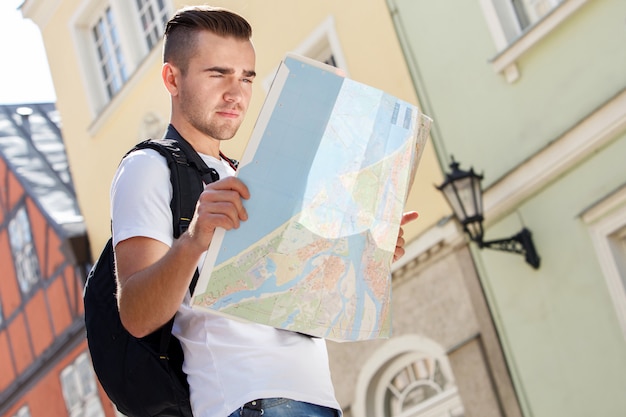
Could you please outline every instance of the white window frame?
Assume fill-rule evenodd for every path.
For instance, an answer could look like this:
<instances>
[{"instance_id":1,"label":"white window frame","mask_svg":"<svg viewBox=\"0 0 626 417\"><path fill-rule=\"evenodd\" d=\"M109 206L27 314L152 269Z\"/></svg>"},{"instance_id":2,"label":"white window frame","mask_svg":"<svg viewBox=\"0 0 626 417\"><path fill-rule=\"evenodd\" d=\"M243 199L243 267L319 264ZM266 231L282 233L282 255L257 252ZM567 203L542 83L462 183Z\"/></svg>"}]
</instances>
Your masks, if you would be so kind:
<instances>
[{"instance_id":1,"label":"white window frame","mask_svg":"<svg viewBox=\"0 0 626 417\"><path fill-rule=\"evenodd\" d=\"M129 76L125 56L119 38L119 24L116 20L109 5L101 14L97 16L96 21L91 27L91 38L96 50L97 62L98 71L105 87L106 97L110 100L120 91L128 80ZM103 74L106 70L107 75Z\"/></svg>"},{"instance_id":2,"label":"white window frame","mask_svg":"<svg viewBox=\"0 0 626 417\"><path fill-rule=\"evenodd\" d=\"M415 351L406 353L395 358L386 368L381 375L380 382L386 382L378 385L375 396L379 399L376 403L377 415L384 415L386 394L388 390L394 392L397 398L410 394L411 389L400 392L395 392L392 382L395 376L402 371L411 372L414 367L426 368L426 362L432 368L438 365L445 379L445 385L441 386L434 381L434 375L426 370L427 376L413 380L413 385L429 385L437 394L410 407L391 410L391 417L430 417L458 415L463 415L463 408L457 388L454 383L449 363L447 358L435 357L425 353Z\"/></svg>"},{"instance_id":3,"label":"white window frame","mask_svg":"<svg viewBox=\"0 0 626 417\"><path fill-rule=\"evenodd\" d=\"M443 415L463 415L463 405L455 381L447 355L443 348L431 339L417 335L405 335L391 339L374 352L362 368L358 377L352 409L352 417L390 417L385 412L385 402L386 394L395 376L406 367L419 362L437 363L446 383L437 395L422 402L392 417L435 417Z\"/></svg>"},{"instance_id":4,"label":"white window frame","mask_svg":"<svg viewBox=\"0 0 626 417\"><path fill-rule=\"evenodd\" d=\"M509 83L515 82L520 76L516 61L570 17L591 0L563 0L551 11L536 22L532 24L523 31L517 22L517 15L510 0L479 0L487 25L498 53L490 60L495 73L503 74Z\"/></svg>"},{"instance_id":5,"label":"white window frame","mask_svg":"<svg viewBox=\"0 0 626 417\"><path fill-rule=\"evenodd\" d=\"M78 58L83 88L86 93L93 119L101 116L113 101L119 100L124 96L126 88L136 77L132 77L143 65L147 58L154 56L160 58L161 53L160 40L149 50L139 12L135 1L119 0L83 0L77 8L70 20L69 25ZM99 17L103 16L105 10L110 7L113 16L125 67L127 78L120 91L116 93L114 97L109 98L99 63L99 59L94 40L92 30ZM163 0L168 16L172 8L172 0Z\"/></svg>"},{"instance_id":6,"label":"white window frame","mask_svg":"<svg viewBox=\"0 0 626 417\"><path fill-rule=\"evenodd\" d=\"M607 285L618 319L624 338L626 339L626 221L626 184L623 187L588 210L582 215L582 219L587 225L601 268L606 280Z\"/></svg>"},{"instance_id":7,"label":"white window frame","mask_svg":"<svg viewBox=\"0 0 626 417\"><path fill-rule=\"evenodd\" d=\"M341 69L348 78L349 74L344 54L335 27L335 19L331 14L319 25L315 28L311 34L292 51L293 53L311 58L324 63L331 55L334 58L337 68ZM263 86L265 91L269 91L271 84L278 69L278 65L263 81Z\"/></svg>"},{"instance_id":8,"label":"white window frame","mask_svg":"<svg viewBox=\"0 0 626 417\"><path fill-rule=\"evenodd\" d=\"M9 220L8 231L11 251L13 255L15 271L22 294L27 295L38 282L40 279L41 272L32 234L31 226L26 207L22 205L18 208L13 217Z\"/></svg>"},{"instance_id":9,"label":"white window frame","mask_svg":"<svg viewBox=\"0 0 626 417\"><path fill-rule=\"evenodd\" d=\"M162 38L165 25L169 17L169 10L167 2L164 0L139 0L143 2L142 10L138 10L135 6L135 11L137 12L138 22L143 25L143 19L142 19L146 12L153 13L153 20L148 23L148 27L140 27L143 34L143 38L147 42L146 47L149 50L154 49L161 39ZM162 3L163 9L159 11L159 3ZM133 2L137 7L137 0L133 0Z\"/></svg>"},{"instance_id":10,"label":"white window frame","mask_svg":"<svg viewBox=\"0 0 626 417\"><path fill-rule=\"evenodd\" d=\"M537 22L559 5L559 4L565 0L517 0L523 9L521 12L524 16L520 16L520 11L516 11L517 20L520 21L524 18L528 20L528 21L524 27L530 26Z\"/></svg>"},{"instance_id":11,"label":"white window frame","mask_svg":"<svg viewBox=\"0 0 626 417\"><path fill-rule=\"evenodd\" d=\"M29 409L28 405L23 405L16 413L13 417L31 417L30 409Z\"/></svg>"},{"instance_id":12,"label":"white window frame","mask_svg":"<svg viewBox=\"0 0 626 417\"><path fill-rule=\"evenodd\" d=\"M63 395L68 413L69 417L104 417L105 415L100 399L93 369L87 353L83 352L69 365L60 372L60 379Z\"/></svg>"}]
</instances>

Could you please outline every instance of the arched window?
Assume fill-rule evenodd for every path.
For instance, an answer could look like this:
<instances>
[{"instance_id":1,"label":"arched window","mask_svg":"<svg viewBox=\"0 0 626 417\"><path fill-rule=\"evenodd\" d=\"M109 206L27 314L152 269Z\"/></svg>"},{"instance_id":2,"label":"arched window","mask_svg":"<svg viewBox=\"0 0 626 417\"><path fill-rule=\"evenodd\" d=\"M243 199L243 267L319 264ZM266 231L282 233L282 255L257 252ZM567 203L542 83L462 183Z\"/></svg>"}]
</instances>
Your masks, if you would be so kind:
<instances>
[{"instance_id":1,"label":"arched window","mask_svg":"<svg viewBox=\"0 0 626 417\"><path fill-rule=\"evenodd\" d=\"M353 410L355 417L464 417L464 410L454 380L447 356L442 348L432 340L418 336L405 336L392 339L375 352L365 365L359 376Z\"/></svg>"}]
</instances>

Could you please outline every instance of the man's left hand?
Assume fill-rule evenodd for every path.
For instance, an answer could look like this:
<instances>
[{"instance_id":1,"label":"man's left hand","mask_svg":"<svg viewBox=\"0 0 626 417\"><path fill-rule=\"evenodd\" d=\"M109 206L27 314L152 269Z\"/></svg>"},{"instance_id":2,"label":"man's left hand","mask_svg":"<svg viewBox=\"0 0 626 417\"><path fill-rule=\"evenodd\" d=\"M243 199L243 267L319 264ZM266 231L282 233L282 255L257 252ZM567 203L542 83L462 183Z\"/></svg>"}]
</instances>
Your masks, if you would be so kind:
<instances>
[{"instance_id":1,"label":"man's left hand","mask_svg":"<svg viewBox=\"0 0 626 417\"><path fill-rule=\"evenodd\" d=\"M405 246L405 241L403 237L404 231L402 226L418 218L418 213L414 211L410 211L412 212L407 212L403 214L401 221L401 227L400 227L393 259L394 262L401 258L405 253L404 244Z\"/></svg>"}]
</instances>

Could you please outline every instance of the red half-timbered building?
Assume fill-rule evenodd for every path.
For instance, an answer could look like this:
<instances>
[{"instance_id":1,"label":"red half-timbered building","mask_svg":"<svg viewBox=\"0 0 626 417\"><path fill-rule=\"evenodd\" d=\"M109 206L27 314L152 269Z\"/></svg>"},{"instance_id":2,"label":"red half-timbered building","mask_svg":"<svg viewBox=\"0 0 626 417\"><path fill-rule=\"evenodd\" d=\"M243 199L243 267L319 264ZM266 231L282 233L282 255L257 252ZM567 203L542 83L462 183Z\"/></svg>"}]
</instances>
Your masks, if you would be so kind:
<instances>
[{"instance_id":1,"label":"red half-timbered building","mask_svg":"<svg viewBox=\"0 0 626 417\"><path fill-rule=\"evenodd\" d=\"M62 140L59 116L53 103L43 104L0 106L0 417L47 417L66 416L113 417L116 413L94 377L85 339L82 297L85 274L90 265L88 242L84 225L76 200Z\"/></svg>"}]
</instances>

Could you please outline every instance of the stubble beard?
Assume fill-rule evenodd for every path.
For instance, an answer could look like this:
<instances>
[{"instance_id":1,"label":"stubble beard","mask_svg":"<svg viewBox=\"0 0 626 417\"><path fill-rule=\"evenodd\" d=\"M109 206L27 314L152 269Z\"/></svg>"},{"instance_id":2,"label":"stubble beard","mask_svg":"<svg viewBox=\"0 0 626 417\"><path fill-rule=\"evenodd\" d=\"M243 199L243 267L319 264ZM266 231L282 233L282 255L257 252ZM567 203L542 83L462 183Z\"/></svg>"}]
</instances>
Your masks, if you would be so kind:
<instances>
[{"instance_id":1,"label":"stubble beard","mask_svg":"<svg viewBox=\"0 0 626 417\"><path fill-rule=\"evenodd\" d=\"M194 100L181 100L182 113L184 114L189 124L195 129L201 132L208 137L221 141L232 139L237 132L241 124L241 119L235 120L222 120L224 121L214 120L220 116L215 116L215 110L204 110L202 104ZM237 110L242 114L244 114L239 107Z\"/></svg>"},{"instance_id":2,"label":"stubble beard","mask_svg":"<svg viewBox=\"0 0 626 417\"><path fill-rule=\"evenodd\" d=\"M211 120L207 121L200 120L194 127L200 131L204 134L214 139L221 141L228 140L234 137L239 127L239 122L235 125L230 124L226 123L219 123Z\"/></svg>"},{"instance_id":3,"label":"stubble beard","mask_svg":"<svg viewBox=\"0 0 626 417\"><path fill-rule=\"evenodd\" d=\"M240 125L240 121L233 121L232 123L228 121L219 122L214 119L211 114L207 115L202 114L188 113L188 121L195 129L207 136L220 141L228 140L234 137Z\"/></svg>"}]
</instances>

